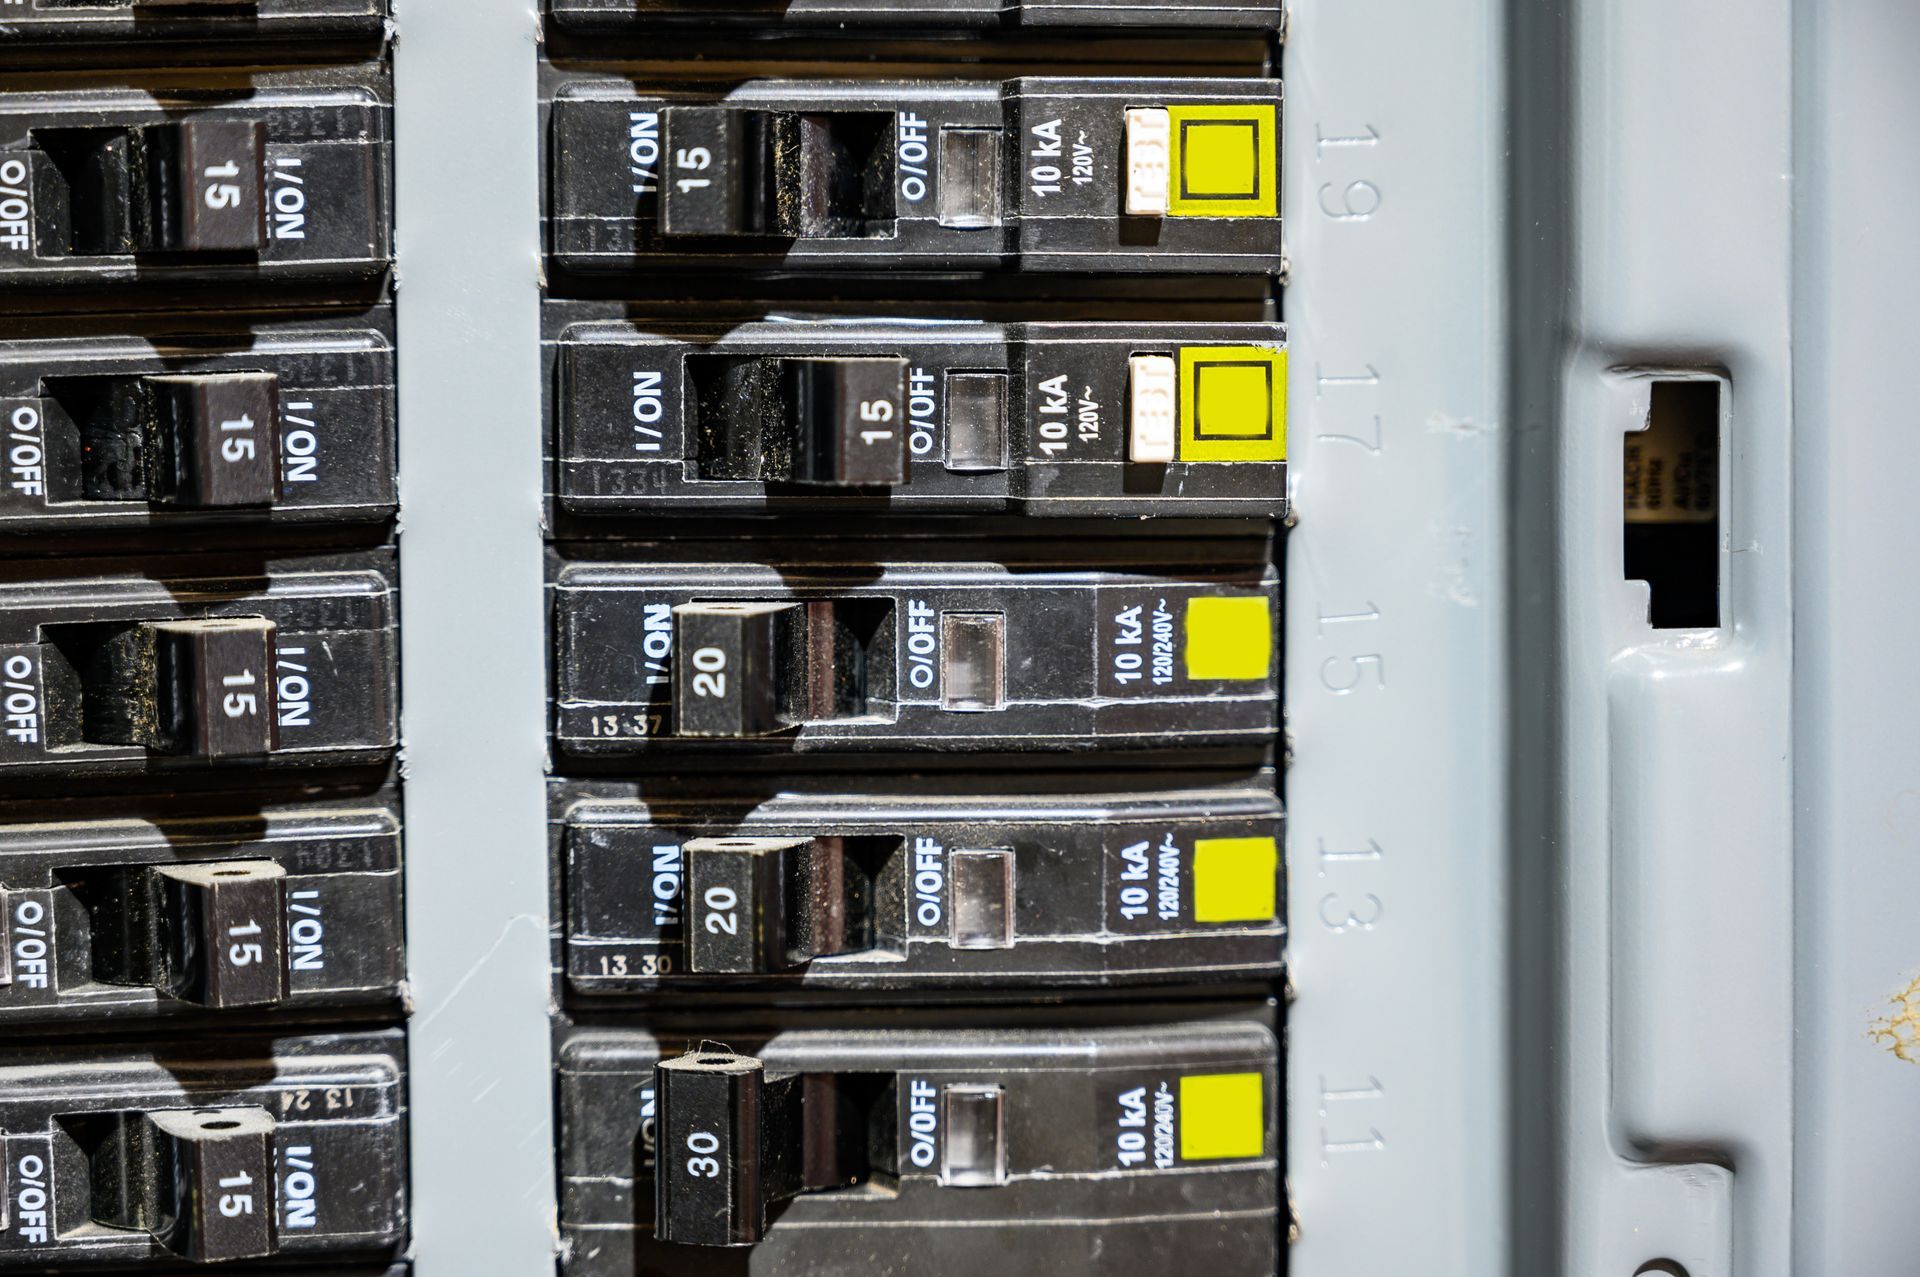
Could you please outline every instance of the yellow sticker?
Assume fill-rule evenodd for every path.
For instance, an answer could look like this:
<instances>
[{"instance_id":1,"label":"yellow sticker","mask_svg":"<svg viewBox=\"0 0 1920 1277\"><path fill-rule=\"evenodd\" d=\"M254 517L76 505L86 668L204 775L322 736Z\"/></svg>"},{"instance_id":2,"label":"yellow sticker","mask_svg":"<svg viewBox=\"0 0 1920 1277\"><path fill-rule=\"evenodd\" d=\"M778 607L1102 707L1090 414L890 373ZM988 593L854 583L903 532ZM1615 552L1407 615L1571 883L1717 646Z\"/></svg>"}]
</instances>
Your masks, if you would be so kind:
<instances>
[{"instance_id":1,"label":"yellow sticker","mask_svg":"<svg viewBox=\"0 0 1920 1277\"><path fill-rule=\"evenodd\" d=\"M1236 838L1202 838L1195 842L1193 869L1193 910L1196 923L1271 922L1277 914L1277 875L1279 858L1276 840L1271 837L1240 837Z\"/></svg>"},{"instance_id":2,"label":"yellow sticker","mask_svg":"<svg viewBox=\"0 0 1920 1277\"><path fill-rule=\"evenodd\" d=\"M1287 351L1270 347L1230 346L1222 347L1185 347L1180 349L1180 433L1178 457L1181 462L1277 462L1286 460Z\"/></svg>"},{"instance_id":3,"label":"yellow sticker","mask_svg":"<svg viewBox=\"0 0 1920 1277\"><path fill-rule=\"evenodd\" d=\"M1271 104L1168 105L1167 112L1174 142L1167 215L1175 217L1276 217L1278 212L1277 109Z\"/></svg>"},{"instance_id":4,"label":"yellow sticker","mask_svg":"<svg viewBox=\"0 0 1920 1277\"><path fill-rule=\"evenodd\" d=\"M1264 1079L1259 1072L1184 1076L1179 1083L1179 1131L1181 1159L1189 1161L1258 1158L1265 1152Z\"/></svg>"},{"instance_id":5,"label":"yellow sticker","mask_svg":"<svg viewBox=\"0 0 1920 1277\"><path fill-rule=\"evenodd\" d=\"M1270 677L1273 649L1273 619L1269 600L1263 596L1197 597L1187 601L1185 620L1185 666L1188 679L1199 680L1256 681Z\"/></svg>"}]
</instances>

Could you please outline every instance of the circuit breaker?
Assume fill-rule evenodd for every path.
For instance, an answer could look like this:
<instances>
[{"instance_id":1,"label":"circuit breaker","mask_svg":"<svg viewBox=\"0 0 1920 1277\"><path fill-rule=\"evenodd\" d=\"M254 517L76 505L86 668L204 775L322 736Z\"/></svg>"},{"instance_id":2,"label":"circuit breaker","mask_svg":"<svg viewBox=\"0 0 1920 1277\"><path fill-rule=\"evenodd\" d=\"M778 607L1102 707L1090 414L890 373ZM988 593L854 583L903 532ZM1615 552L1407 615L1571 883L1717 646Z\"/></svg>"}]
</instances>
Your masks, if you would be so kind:
<instances>
[{"instance_id":1,"label":"circuit breaker","mask_svg":"<svg viewBox=\"0 0 1920 1277\"><path fill-rule=\"evenodd\" d=\"M83 565L43 565L31 581L0 582L0 611L12 625L0 644L0 667L8 692L0 778L14 773L130 771L207 765L379 763L397 745L393 584L390 557L377 553L367 558L307 558L281 562L163 561L82 577Z\"/></svg>"},{"instance_id":2,"label":"circuit breaker","mask_svg":"<svg viewBox=\"0 0 1920 1277\"><path fill-rule=\"evenodd\" d=\"M549 416L556 448L555 499L568 513L638 519L790 511L881 510L1050 516L1284 517L1287 510L1285 412L1287 352L1283 325L1266 323L1029 323L858 321L782 317L697 329L581 319L548 339L556 365Z\"/></svg>"},{"instance_id":3,"label":"circuit breaker","mask_svg":"<svg viewBox=\"0 0 1920 1277\"><path fill-rule=\"evenodd\" d=\"M955 1034L904 1025L855 1029L815 1028L803 1021L781 1032L738 1037L742 1049L711 1045L683 1053L645 1033L580 1030L561 1046L562 1227L572 1244L565 1272L590 1274L728 1260L725 1250L755 1247L787 1272L838 1272L845 1230L871 1234L870 1261L885 1271L913 1263L975 1265L1005 1246L1004 1231L1018 1226L1039 1265L1081 1270L1108 1246L1133 1253L1130 1262L1173 1263L1188 1248L1203 1247L1224 1273L1267 1274L1278 1264L1278 1180L1275 1150L1277 1041L1258 1020L1076 1029L990 1028Z\"/></svg>"},{"instance_id":4,"label":"circuit breaker","mask_svg":"<svg viewBox=\"0 0 1920 1277\"><path fill-rule=\"evenodd\" d=\"M155 322L149 315L90 321L56 337L29 320L0 342L0 421L6 432L6 484L0 488L0 534L269 522L374 523L393 518L398 504L391 314L377 310L310 321L234 316L234 331L204 330L192 321Z\"/></svg>"},{"instance_id":5,"label":"circuit breaker","mask_svg":"<svg viewBox=\"0 0 1920 1277\"><path fill-rule=\"evenodd\" d=\"M553 792L554 855L565 889L560 965L571 993L582 998L645 998L665 1005L701 989L998 990L1155 985L1175 972L1184 983L1232 982L1278 974L1284 934L1280 872L1283 820L1278 800L1265 786L1156 790L1150 773L1104 795L1048 792L1012 777L947 780L822 777L804 793L758 790L735 779L685 783L669 793L617 781L570 782Z\"/></svg>"},{"instance_id":6,"label":"circuit breaker","mask_svg":"<svg viewBox=\"0 0 1920 1277\"><path fill-rule=\"evenodd\" d=\"M14 287L91 285L142 278L220 281L372 278L383 272L391 253L387 104L377 84L279 84L264 76L246 98L160 87L140 92L0 94L0 280Z\"/></svg>"},{"instance_id":7,"label":"circuit breaker","mask_svg":"<svg viewBox=\"0 0 1920 1277\"><path fill-rule=\"evenodd\" d=\"M653 268L1048 271L1280 273L1279 166L1280 95L1277 81L1029 78L997 83L914 84L771 80L746 83L724 97L634 94L626 80L568 82L557 89L551 107L553 204L548 219L556 264L587 272Z\"/></svg>"},{"instance_id":8,"label":"circuit breaker","mask_svg":"<svg viewBox=\"0 0 1920 1277\"><path fill-rule=\"evenodd\" d=\"M406 1167L404 1053L399 1034L230 1039L226 1054L203 1043L144 1047L124 1052L10 1050L0 1061L0 1121L4 1121L10 1219L0 1244L0 1266L36 1271L131 1264L153 1267L286 1258L374 1259L394 1253L404 1240Z\"/></svg>"},{"instance_id":9,"label":"circuit breaker","mask_svg":"<svg viewBox=\"0 0 1920 1277\"><path fill-rule=\"evenodd\" d=\"M384 1008L398 1003L403 988L400 821L392 796L315 806L293 804L249 810L242 796L229 793L190 818L159 810L143 819L69 817L35 825L0 824L0 938L7 956L0 968L0 1023L97 1022L113 1017L182 1016L279 1008Z\"/></svg>"},{"instance_id":10,"label":"circuit breaker","mask_svg":"<svg viewBox=\"0 0 1920 1277\"><path fill-rule=\"evenodd\" d=\"M1202 543L1151 569L1074 570L1057 561L999 563L855 564L812 561L734 566L590 562L566 564L555 577L555 745L580 755L674 751L710 758L723 743L734 761L750 752L834 750L1044 750L1267 743L1277 725L1274 585L1257 557L1224 570L1213 566L1224 547ZM1088 547L1081 562L1105 555L1100 547Z\"/></svg>"}]
</instances>

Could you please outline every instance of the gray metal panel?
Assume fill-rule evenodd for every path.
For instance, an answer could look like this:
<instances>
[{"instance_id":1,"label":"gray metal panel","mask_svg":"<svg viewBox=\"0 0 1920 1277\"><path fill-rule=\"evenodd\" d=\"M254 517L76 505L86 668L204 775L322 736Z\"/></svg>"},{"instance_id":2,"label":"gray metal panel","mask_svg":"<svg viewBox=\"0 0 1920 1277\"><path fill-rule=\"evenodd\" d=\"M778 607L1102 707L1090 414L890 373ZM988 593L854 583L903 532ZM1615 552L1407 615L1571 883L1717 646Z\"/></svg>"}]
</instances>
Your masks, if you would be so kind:
<instances>
[{"instance_id":1,"label":"gray metal panel","mask_svg":"<svg viewBox=\"0 0 1920 1277\"><path fill-rule=\"evenodd\" d=\"M1475 1277L1502 1269L1508 1232L1504 1006L1504 482L1500 6L1480 0L1430 9L1318 3L1294 9L1286 57L1288 242L1293 269L1285 304L1294 342L1289 418L1300 522L1287 545L1287 700L1295 761L1289 773L1292 1008L1289 1016L1290 1178L1301 1230L1289 1262L1296 1277L1417 1273L1427 1277Z\"/></svg>"},{"instance_id":2,"label":"gray metal panel","mask_svg":"<svg viewBox=\"0 0 1920 1277\"><path fill-rule=\"evenodd\" d=\"M1790 484L1791 27L1788 0L1615 0L1577 5L1574 31L1573 304L1565 356L1558 487L1535 495L1557 503L1562 566L1564 811L1566 1033L1563 1042L1569 1273L1616 1277L1668 1260L1696 1277L1787 1273L1791 1227L1792 1049L1791 569ZM1645 422L1649 378L1700 375L1724 378L1719 629L1655 630L1646 623L1647 586L1623 577L1622 437Z\"/></svg>"},{"instance_id":3,"label":"gray metal panel","mask_svg":"<svg viewBox=\"0 0 1920 1277\"><path fill-rule=\"evenodd\" d=\"M539 496L541 467L537 244L541 182L537 159L535 20L530 0L410 0L396 49L399 252L399 340L406 825L411 963L416 1012L411 1026L415 1249L419 1277L522 1276L551 1272L555 1239L548 1011L548 909L543 794L545 653Z\"/></svg>"},{"instance_id":4,"label":"gray metal panel","mask_svg":"<svg viewBox=\"0 0 1920 1277\"><path fill-rule=\"evenodd\" d=\"M1920 111L1920 7L1907 0L1800 0L1798 81L1802 105L1795 166L1799 224L1795 317L1796 805L1798 999L1795 1272L1856 1277L1909 1277L1917 1268L1913 1198L1920 1167L1920 1022L1897 1019L1894 1001L1920 974L1915 904L1920 898L1920 687L1915 675L1916 635L1920 635L1920 559L1915 556L1915 493L1920 490L1920 444L1912 371L1920 318L1920 155L1912 136ZM1906 1044L1909 1061L1892 1053L1896 1041Z\"/></svg>"}]
</instances>

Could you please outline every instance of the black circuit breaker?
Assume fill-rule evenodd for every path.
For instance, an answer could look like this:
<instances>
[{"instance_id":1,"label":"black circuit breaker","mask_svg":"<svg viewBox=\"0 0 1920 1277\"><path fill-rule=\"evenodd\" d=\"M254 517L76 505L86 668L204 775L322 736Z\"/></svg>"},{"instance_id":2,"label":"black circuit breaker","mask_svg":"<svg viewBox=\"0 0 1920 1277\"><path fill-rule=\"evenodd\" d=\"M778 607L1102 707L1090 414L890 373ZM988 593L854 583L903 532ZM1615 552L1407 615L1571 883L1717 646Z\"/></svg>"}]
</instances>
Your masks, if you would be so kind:
<instances>
[{"instance_id":1,"label":"black circuit breaker","mask_svg":"<svg viewBox=\"0 0 1920 1277\"><path fill-rule=\"evenodd\" d=\"M390 108L382 91L368 85L305 86L267 82L240 93L168 88L0 93L0 283L14 287L99 285L157 281L225 282L370 281L384 272L391 254Z\"/></svg>"},{"instance_id":2,"label":"black circuit breaker","mask_svg":"<svg viewBox=\"0 0 1920 1277\"><path fill-rule=\"evenodd\" d=\"M748 1271L747 1261L716 1248L752 1247L751 1270L815 1277L844 1273L851 1243L868 1271L961 1274L1011 1264L1030 1272L1180 1272L1196 1254L1220 1277L1270 1277L1277 1270L1280 1223L1278 1048L1273 1032L1257 1019L1181 1020L1176 1009L1152 1027L1094 1022L1079 1028L911 1027L907 1016L872 1013L860 1027L795 1027L771 1033L743 1030L687 1049L681 1027L665 1032L578 1030L561 1044L562 1271L573 1277L653 1272Z\"/></svg>"},{"instance_id":3,"label":"black circuit breaker","mask_svg":"<svg viewBox=\"0 0 1920 1277\"><path fill-rule=\"evenodd\" d=\"M365 803L348 800L317 806L280 805L249 810L228 794L226 811L184 815L169 807L153 812L25 823L26 810L7 810L0 841L0 1025L61 1024L93 1026L152 1015L175 1017L218 1013L221 1020L271 1013L376 1013L397 1006L403 986L400 823L392 796Z\"/></svg>"},{"instance_id":4,"label":"black circuit breaker","mask_svg":"<svg viewBox=\"0 0 1920 1277\"><path fill-rule=\"evenodd\" d=\"M375 40L382 34L388 11L387 0L247 0L244 4L202 0L7 0L0 8L0 45L39 43L62 47L88 42L219 41L271 39Z\"/></svg>"},{"instance_id":5,"label":"black circuit breaker","mask_svg":"<svg viewBox=\"0 0 1920 1277\"><path fill-rule=\"evenodd\" d=\"M0 1052L0 1187L5 1187L6 1227L0 1229L0 1268L38 1271L136 1265L173 1268L257 1260L382 1260L395 1255L407 1235L407 1153L403 1037L396 1031L328 1036L238 1037L159 1046L22 1048Z\"/></svg>"},{"instance_id":6,"label":"black circuit breaker","mask_svg":"<svg viewBox=\"0 0 1920 1277\"><path fill-rule=\"evenodd\" d=\"M1274 31L1282 26L1282 7L1269 0L915 0L548 0L548 11L560 29L593 32L630 30L652 25L688 25L711 22L813 31L849 26L862 29L932 30L1084 28L1188 29Z\"/></svg>"},{"instance_id":7,"label":"black circuit breaker","mask_svg":"<svg viewBox=\"0 0 1920 1277\"><path fill-rule=\"evenodd\" d=\"M1001 546L999 560L874 563L843 546L758 564L661 561L659 549L633 550L633 561L556 561L553 580L555 745L564 754L593 757L659 754L710 764L748 755L827 751L1036 751L1223 746L1266 747L1278 726L1277 580L1261 558L1233 560L1230 548L1200 541L1152 549L1150 566L1089 567L1100 546L1039 551Z\"/></svg>"},{"instance_id":8,"label":"black circuit breaker","mask_svg":"<svg viewBox=\"0 0 1920 1277\"><path fill-rule=\"evenodd\" d=\"M556 450L555 497L569 514L640 518L778 512L1018 513L1043 516L1286 517L1286 350L1284 326L1266 323L988 322L780 318L701 326L614 321L570 323L548 339L555 372L550 415Z\"/></svg>"},{"instance_id":9,"label":"black circuit breaker","mask_svg":"<svg viewBox=\"0 0 1920 1277\"><path fill-rule=\"evenodd\" d=\"M872 778L820 782L814 792L755 794L724 782L659 788L607 781L564 783L553 794L553 850L566 882L561 964L568 992L589 998L642 998L663 1007L710 990L905 995L921 990L1033 993L1068 988L1263 980L1278 974L1283 938L1280 861L1282 813L1270 786L1162 789L1153 775L1117 775L1102 794L1045 792L984 778L911 778L888 789Z\"/></svg>"},{"instance_id":10,"label":"black circuit breaker","mask_svg":"<svg viewBox=\"0 0 1920 1277\"><path fill-rule=\"evenodd\" d=\"M385 309L310 321L241 316L156 327L148 318L91 319L55 336L41 323L22 321L0 340L0 427L4 427L4 483L0 483L0 533L58 534L105 529L173 529L239 523L375 523L392 517L398 508L391 312Z\"/></svg>"},{"instance_id":11,"label":"black circuit breaker","mask_svg":"<svg viewBox=\"0 0 1920 1277\"><path fill-rule=\"evenodd\" d=\"M100 561L31 567L0 582L0 783L12 777L199 771L212 767L382 763L397 744L397 661L393 558L387 551L354 555L293 557L274 560L186 559L136 565Z\"/></svg>"},{"instance_id":12,"label":"black circuit breaker","mask_svg":"<svg viewBox=\"0 0 1920 1277\"><path fill-rule=\"evenodd\" d=\"M564 83L551 107L551 252L560 268L594 273L684 268L840 271L1222 273L1267 276L1282 272L1279 145L1281 97L1278 81L1218 79L1030 78L999 82L755 80L720 96L689 91L638 92L625 77Z\"/></svg>"}]
</instances>

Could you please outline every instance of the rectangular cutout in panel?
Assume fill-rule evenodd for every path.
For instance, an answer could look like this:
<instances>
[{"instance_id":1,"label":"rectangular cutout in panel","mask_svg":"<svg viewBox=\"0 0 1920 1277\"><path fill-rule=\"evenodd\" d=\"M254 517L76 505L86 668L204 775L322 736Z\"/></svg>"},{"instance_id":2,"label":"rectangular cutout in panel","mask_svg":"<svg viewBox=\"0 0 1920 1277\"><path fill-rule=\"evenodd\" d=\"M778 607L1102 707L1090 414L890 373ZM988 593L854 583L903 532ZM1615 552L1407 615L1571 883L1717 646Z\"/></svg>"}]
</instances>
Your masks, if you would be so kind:
<instances>
[{"instance_id":1,"label":"rectangular cutout in panel","mask_svg":"<svg viewBox=\"0 0 1920 1277\"><path fill-rule=\"evenodd\" d=\"M1624 574L1627 579L1647 581L1650 591L1648 621L1653 628L1712 628L1720 625L1720 480L1722 383L1711 378L1654 380L1650 384L1646 428L1624 435L1623 469Z\"/></svg>"}]
</instances>

